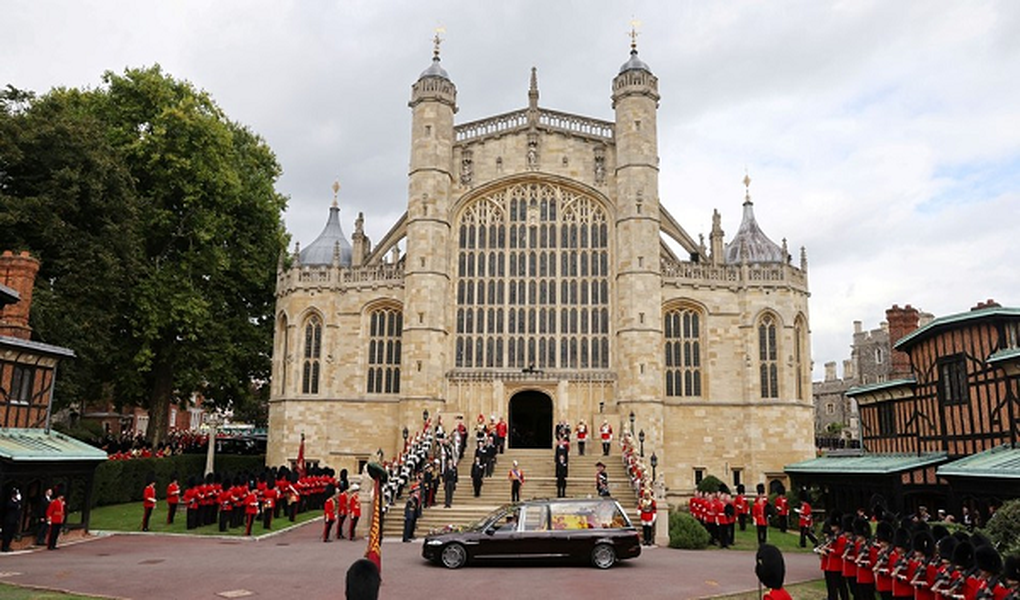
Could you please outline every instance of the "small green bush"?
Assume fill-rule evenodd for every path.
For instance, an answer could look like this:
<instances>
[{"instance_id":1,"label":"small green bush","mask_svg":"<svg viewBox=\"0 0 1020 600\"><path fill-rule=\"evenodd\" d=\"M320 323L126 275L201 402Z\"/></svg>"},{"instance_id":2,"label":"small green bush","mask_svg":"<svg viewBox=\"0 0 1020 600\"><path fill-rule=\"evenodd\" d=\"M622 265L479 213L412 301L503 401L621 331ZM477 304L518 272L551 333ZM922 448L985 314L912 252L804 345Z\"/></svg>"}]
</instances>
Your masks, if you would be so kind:
<instances>
[{"instance_id":1,"label":"small green bush","mask_svg":"<svg viewBox=\"0 0 1020 600\"><path fill-rule=\"evenodd\" d=\"M1020 554L1020 500L1011 500L1006 502L999 508L988 522L984 531L1004 556Z\"/></svg>"},{"instance_id":2,"label":"small green bush","mask_svg":"<svg viewBox=\"0 0 1020 600\"><path fill-rule=\"evenodd\" d=\"M697 490L701 492L714 493L718 491L723 484L722 481L713 475L706 475L697 486Z\"/></svg>"},{"instance_id":3,"label":"small green bush","mask_svg":"<svg viewBox=\"0 0 1020 600\"><path fill-rule=\"evenodd\" d=\"M710 536L706 529L690 514L677 510L669 512L669 546L673 548L698 550L706 548L710 541Z\"/></svg>"}]
</instances>

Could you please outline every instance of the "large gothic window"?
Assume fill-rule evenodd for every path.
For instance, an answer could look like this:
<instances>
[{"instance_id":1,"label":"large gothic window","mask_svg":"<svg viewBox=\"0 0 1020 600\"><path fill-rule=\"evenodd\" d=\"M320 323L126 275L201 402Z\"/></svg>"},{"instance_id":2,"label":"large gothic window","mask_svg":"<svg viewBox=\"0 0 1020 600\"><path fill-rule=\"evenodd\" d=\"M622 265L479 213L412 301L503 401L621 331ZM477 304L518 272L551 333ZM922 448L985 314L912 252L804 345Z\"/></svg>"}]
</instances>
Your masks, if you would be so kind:
<instances>
[{"instance_id":1,"label":"large gothic window","mask_svg":"<svg viewBox=\"0 0 1020 600\"><path fill-rule=\"evenodd\" d=\"M609 364L609 232L606 212L596 200L553 184L527 183L504 188L477 199L464 209L457 226L458 243L455 328L455 358L457 368L607 369Z\"/></svg>"},{"instance_id":2,"label":"large gothic window","mask_svg":"<svg viewBox=\"0 0 1020 600\"><path fill-rule=\"evenodd\" d=\"M317 316L313 316L307 320L304 330L304 345L302 379L302 394L319 394L320 363L322 340L322 320Z\"/></svg>"},{"instance_id":3,"label":"large gothic window","mask_svg":"<svg viewBox=\"0 0 1020 600\"><path fill-rule=\"evenodd\" d=\"M367 384L367 393L395 394L400 392L400 377L402 314L397 308L382 308L371 311L369 315L369 334Z\"/></svg>"},{"instance_id":4,"label":"large gothic window","mask_svg":"<svg viewBox=\"0 0 1020 600\"><path fill-rule=\"evenodd\" d=\"M761 398L779 398L778 383L777 327L775 318L771 315L766 315L758 323L759 361Z\"/></svg>"},{"instance_id":5,"label":"large gothic window","mask_svg":"<svg viewBox=\"0 0 1020 600\"><path fill-rule=\"evenodd\" d=\"M702 396L701 359L701 316L699 312L690 308L668 310L664 316L665 354L665 382L666 396L681 397Z\"/></svg>"},{"instance_id":6,"label":"large gothic window","mask_svg":"<svg viewBox=\"0 0 1020 600\"><path fill-rule=\"evenodd\" d=\"M807 370L805 367L805 359L807 340L806 332L807 328L803 318L799 317L795 320L794 333L794 356L796 383L796 398L802 400L805 398L805 385L810 385L810 380L805 381L807 376Z\"/></svg>"}]
</instances>

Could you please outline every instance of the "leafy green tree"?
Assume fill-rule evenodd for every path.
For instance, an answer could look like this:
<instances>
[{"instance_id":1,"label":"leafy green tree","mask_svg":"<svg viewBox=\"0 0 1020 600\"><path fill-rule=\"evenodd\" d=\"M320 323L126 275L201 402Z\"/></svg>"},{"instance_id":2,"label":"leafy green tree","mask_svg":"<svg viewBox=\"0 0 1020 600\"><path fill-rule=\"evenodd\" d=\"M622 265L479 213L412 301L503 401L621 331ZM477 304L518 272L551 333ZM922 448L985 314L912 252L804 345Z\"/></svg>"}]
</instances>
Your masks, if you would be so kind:
<instances>
[{"instance_id":1,"label":"leafy green tree","mask_svg":"<svg viewBox=\"0 0 1020 600\"><path fill-rule=\"evenodd\" d=\"M87 92L55 90L32 103L19 96L6 102L2 125L21 130L30 137L46 116L44 108L61 99L53 109L69 127L84 127L110 174L97 184L87 162L76 162L70 150L60 170L48 164L46 145L0 147L0 235L19 233L15 239L44 260L40 279L50 278L47 253L59 254L51 228L70 225L94 232L96 245L111 244L116 268L108 273L115 302L95 302L97 312L114 311L94 327L96 353L104 353L112 375L94 372L81 376L76 393L93 395L97 389L109 389L121 401L142 404L150 409L148 439L158 443L166 436L169 405L198 392L215 405L241 407L259 394L253 382L268 381L272 335L276 260L287 244L281 218L287 200L273 189L281 168L261 137L229 119L207 94L155 67L104 74L102 87ZM61 211L53 209L62 190L82 187L107 200L123 228L116 240L113 232L86 221L105 217L74 210L82 204ZM73 295L54 290L52 303L73 321L80 321L85 309ZM44 318L36 325L39 336L78 349L84 346ZM48 191L31 206L15 209L27 195L19 190L33 182ZM66 269L82 279L95 274L94 266L67 264ZM119 195L105 196L104 185L113 187L113 173L123 185ZM93 354L87 346L78 355ZM22 215L7 220L6 213Z\"/></svg>"}]
</instances>

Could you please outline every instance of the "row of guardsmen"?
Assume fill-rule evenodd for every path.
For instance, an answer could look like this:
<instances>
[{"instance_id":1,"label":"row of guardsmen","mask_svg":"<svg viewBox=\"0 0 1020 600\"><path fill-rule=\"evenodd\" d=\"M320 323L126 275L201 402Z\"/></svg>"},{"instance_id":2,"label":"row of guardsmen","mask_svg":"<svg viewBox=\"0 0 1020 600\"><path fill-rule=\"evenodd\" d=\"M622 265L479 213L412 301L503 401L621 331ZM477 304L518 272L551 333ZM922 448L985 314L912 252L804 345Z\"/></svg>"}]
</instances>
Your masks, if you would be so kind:
<instances>
[{"instance_id":1,"label":"row of guardsmen","mask_svg":"<svg viewBox=\"0 0 1020 600\"><path fill-rule=\"evenodd\" d=\"M874 600L876 593L886 600L892 598L923 600L1020 600L1020 561L1016 555L1003 558L987 538L979 533L971 535L963 531L950 532L943 524L929 527L926 522L909 519L898 521L893 517L877 521L872 535L872 522L862 515L842 514L835 510L825 522L825 539L814 551L820 555L829 598L849 598Z\"/></svg>"}]
</instances>

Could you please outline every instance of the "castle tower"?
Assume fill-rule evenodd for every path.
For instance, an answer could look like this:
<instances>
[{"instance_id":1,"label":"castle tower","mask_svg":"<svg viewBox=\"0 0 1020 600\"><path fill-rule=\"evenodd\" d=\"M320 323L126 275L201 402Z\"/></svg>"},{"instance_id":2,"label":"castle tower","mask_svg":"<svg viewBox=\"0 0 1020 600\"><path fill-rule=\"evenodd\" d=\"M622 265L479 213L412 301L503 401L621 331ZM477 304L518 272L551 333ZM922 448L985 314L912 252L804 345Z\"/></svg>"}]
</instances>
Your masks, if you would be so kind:
<instances>
[{"instance_id":1,"label":"castle tower","mask_svg":"<svg viewBox=\"0 0 1020 600\"><path fill-rule=\"evenodd\" d=\"M656 447L662 442L662 329L661 316L662 280L660 264L660 211L658 193L657 113L659 97L656 78L646 63L639 59L636 44L637 31L633 31L630 57L613 81L612 101L615 112L617 159L616 283L617 313L616 368L618 375L618 405L622 415L635 414L635 429L643 429Z\"/></svg>"},{"instance_id":2,"label":"castle tower","mask_svg":"<svg viewBox=\"0 0 1020 600\"><path fill-rule=\"evenodd\" d=\"M24 251L17 255L10 251L4 251L0 259L0 283L14 290L19 295L20 301L0 308L0 335L8 336L26 340L30 339L31 331L29 324L29 317L35 278L40 266L39 261Z\"/></svg>"},{"instance_id":3,"label":"castle tower","mask_svg":"<svg viewBox=\"0 0 1020 600\"><path fill-rule=\"evenodd\" d=\"M440 38L437 32L434 41L434 52L431 66L423 71L413 87L409 105L412 110L412 125L407 222L407 246L404 261L405 283L401 397L406 422L411 422L410 415L429 408L441 395L445 369L448 332L446 313L449 276L447 253L438 250L449 246L451 221L451 190L453 179L454 114L456 110L456 87L440 64Z\"/></svg>"}]
</instances>

